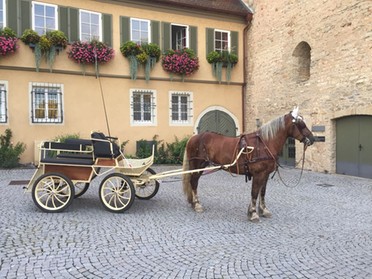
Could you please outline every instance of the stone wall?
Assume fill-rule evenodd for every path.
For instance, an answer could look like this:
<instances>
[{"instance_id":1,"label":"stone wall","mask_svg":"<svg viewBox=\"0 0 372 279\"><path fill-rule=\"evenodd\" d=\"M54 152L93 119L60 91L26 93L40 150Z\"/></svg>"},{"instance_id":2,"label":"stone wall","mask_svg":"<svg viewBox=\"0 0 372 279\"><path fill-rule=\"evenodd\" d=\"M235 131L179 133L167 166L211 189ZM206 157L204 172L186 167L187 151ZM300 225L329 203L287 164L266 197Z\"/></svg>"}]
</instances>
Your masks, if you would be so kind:
<instances>
[{"instance_id":1,"label":"stone wall","mask_svg":"<svg viewBox=\"0 0 372 279\"><path fill-rule=\"evenodd\" d=\"M372 67L372 16L372 2L368 0L363 1L353 0L283 0L279 1L263 0L249 2L254 12L253 21L248 33L248 79L246 111L246 130L249 131L256 128L255 118L259 118L263 123L288 112L297 104L300 108L300 112L304 117L308 126L325 126L325 132L313 132L319 136L325 136L325 142L315 143L306 154L306 168L318 171L335 172L335 118L356 114L372 114ZM306 52L304 56L301 46L309 46L311 49L309 53L308 77L299 74L306 66ZM302 156L301 146L297 145L297 160Z\"/></svg>"}]
</instances>

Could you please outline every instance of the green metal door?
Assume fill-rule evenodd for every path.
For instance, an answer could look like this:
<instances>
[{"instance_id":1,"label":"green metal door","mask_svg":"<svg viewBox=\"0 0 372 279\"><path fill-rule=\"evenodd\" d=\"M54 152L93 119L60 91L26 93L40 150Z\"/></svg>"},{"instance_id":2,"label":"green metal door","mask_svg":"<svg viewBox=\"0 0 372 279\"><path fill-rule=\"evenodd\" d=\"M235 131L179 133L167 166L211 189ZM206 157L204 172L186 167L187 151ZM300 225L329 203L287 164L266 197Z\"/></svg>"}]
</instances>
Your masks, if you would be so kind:
<instances>
[{"instance_id":1,"label":"green metal door","mask_svg":"<svg viewBox=\"0 0 372 279\"><path fill-rule=\"evenodd\" d=\"M357 116L351 116L338 119L336 123L336 173L363 177L372 178L372 140L371 142L372 134L372 116L361 115Z\"/></svg>"},{"instance_id":2,"label":"green metal door","mask_svg":"<svg viewBox=\"0 0 372 279\"><path fill-rule=\"evenodd\" d=\"M209 131L218 133L224 135L233 137L237 136L236 134L237 128L234 121L231 116L224 112L219 110L216 110L208 112L200 119L199 125L197 129L199 133Z\"/></svg>"}]
</instances>

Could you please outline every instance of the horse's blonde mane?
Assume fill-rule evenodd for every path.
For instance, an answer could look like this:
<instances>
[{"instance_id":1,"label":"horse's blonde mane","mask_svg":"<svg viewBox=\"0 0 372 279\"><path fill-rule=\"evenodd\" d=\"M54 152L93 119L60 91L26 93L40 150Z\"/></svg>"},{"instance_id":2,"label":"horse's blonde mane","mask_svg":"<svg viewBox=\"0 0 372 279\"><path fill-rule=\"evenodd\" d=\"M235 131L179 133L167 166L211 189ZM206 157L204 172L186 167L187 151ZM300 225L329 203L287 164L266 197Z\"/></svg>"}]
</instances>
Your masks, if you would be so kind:
<instances>
[{"instance_id":1,"label":"horse's blonde mane","mask_svg":"<svg viewBox=\"0 0 372 279\"><path fill-rule=\"evenodd\" d=\"M261 127L258 130L263 140L269 140L273 138L279 130L284 128L285 127L285 123L284 116L282 116L277 118L276 118L265 124Z\"/></svg>"}]
</instances>

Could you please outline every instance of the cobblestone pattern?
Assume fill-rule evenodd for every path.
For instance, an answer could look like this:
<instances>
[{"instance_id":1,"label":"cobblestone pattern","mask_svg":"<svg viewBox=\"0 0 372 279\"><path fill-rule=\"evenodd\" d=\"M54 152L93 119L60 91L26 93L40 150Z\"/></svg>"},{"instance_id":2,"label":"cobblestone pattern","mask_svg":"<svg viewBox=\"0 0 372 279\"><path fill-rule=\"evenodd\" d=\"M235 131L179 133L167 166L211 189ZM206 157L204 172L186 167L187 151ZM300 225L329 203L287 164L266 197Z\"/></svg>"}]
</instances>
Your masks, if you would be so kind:
<instances>
[{"instance_id":1,"label":"cobblestone pattern","mask_svg":"<svg viewBox=\"0 0 372 279\"><path fill-rule=\"evenodd\" d=\"M206 210L200 214L194 213L185 201L180 181L163 182L157 195L149 201L139 200L124 214L116 214L106 211L100 203L98 193L99 179L93 181L90 189L64 212L59 214L44 214L34 205L30 194L24 193L22 186L8 185L11 180L29 179L34 170L0 171L0 278L198 278L372 278L372 180L344 176L305 172L299 185L294 188L285 187L276 176L268 183L267 204L274 216L270 219L263 219L257 224L248 222L246 213L250 195L250 185L246 184L243 177L232 177L229 173L219 172L203 177L200 182L199 195ZM281 170L281 177L289 184L295 184L300 174L299 170ZM175 167L153 166L158 172Z\"/></svg>"}]
</instances>

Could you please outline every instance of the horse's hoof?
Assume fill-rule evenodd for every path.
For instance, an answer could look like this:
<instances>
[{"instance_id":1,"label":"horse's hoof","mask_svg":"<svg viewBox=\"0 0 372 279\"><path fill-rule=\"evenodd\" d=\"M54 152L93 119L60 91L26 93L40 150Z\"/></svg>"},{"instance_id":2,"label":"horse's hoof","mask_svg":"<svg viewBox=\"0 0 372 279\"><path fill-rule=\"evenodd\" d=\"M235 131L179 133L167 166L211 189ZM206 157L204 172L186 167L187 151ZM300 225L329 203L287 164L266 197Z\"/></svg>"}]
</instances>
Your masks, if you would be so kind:
<instances>
[{"instance_id":1,"label":"horse's hoof","mask_svg":"<svg viewBox=\"0 0 372 279\"><path fill-rule=\"evenodd\" d=\"M194 207L195 212L200 213L202 213L204 210L201 204L200 203L196 203L195 202Z\"/></svg>"},{"instance_id":2,"label":"horse's hoof","mask_svg":"<svg viewBox=\"0 0 372 279\"><path fill-rule=\"evenodd\" d=\"M251 215L249 219L251 222L255 223L259 222L259 217L257 213L255 212L250 214Z\"/></svg>"},{"instance_id":3,"label":"horse's hoof","mask_svg":"<svg viewBox=\"0 0 372 279\"><path fill-rule=\"evenodd\" d=\"M264 210L260 211L260 216L267 218L271 218L272 217L272 213L267 209L262 209Z\"/></svg>"}]
</instances>

